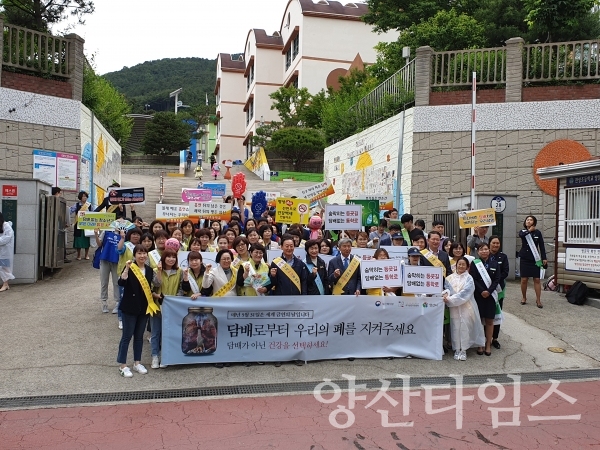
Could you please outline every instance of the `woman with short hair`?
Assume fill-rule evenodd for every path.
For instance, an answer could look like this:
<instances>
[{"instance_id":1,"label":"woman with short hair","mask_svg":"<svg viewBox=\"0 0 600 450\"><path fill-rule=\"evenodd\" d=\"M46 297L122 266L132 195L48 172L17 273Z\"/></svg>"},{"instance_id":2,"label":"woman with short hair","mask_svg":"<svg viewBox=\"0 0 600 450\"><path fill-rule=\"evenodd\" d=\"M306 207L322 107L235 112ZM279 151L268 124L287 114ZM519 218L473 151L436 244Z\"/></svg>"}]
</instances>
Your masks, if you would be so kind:
<instances>
[{"instance_id":1,"label":"woman with short hair","mask_svg":"<svg viewBox=\"0 0 600 450\"><path fill-rule=\"evenodd\" d=\"M76 260L81 260L81 250L85 249L84 258L89 261L90 238L86 236L84 230L79 229L77 225L78 221L78 213L81 211L91 211L91 203L87 202L89 195L86 191L80 191L78 194L78 202L74 205L70 207L69 212L75 215L73 238L74 236L73 244L73 248L75 248L77 252Z\"/></svg>"},{"instance_id":2,"label":"woman with short hair","mask_svg":"<svg viewBox=\"0 0 600 450\"><path fill-rule=\"evenodd\" d=\"M237 273L237 269L232 265L234 257L232 252L228 249L219 251L216 256L215 261L217 264L215 268L208 264L206 266L206 272L203 278L202 287L205 291L207 296L214 297L237 296L236 287ZM210 288L212 291L209 296Z\"/></svg>"}]
</instances>

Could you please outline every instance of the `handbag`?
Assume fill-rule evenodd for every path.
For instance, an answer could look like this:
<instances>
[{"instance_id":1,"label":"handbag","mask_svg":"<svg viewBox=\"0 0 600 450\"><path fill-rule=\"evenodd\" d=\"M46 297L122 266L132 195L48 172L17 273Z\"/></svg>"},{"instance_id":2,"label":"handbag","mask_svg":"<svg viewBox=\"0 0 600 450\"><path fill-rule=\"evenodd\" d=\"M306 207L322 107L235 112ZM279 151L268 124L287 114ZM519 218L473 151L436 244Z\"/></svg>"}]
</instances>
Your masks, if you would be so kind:
<instances>
[{"instance_id":1,"label":"handbag","mask_svg":"<svg viewBox=\"0 0 600 450\"><path fill-rule=\"evenodd\" d=\"M92 267L96 269L100 269L100 259L103 246L103 242L96 250L94 253L92 264Z\"/></svg>"}]
</instances>

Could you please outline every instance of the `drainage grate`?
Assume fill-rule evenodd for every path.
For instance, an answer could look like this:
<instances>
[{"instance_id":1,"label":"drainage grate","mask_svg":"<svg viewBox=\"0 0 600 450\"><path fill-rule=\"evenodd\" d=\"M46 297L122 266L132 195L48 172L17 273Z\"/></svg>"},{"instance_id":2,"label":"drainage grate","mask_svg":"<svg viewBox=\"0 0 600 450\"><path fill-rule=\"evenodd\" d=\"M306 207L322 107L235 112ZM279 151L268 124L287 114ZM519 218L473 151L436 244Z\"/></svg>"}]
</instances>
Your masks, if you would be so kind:
<instances>
[{"instance_id":1,"label":"drainage grate","mask_svg":"<svg viewBox=\"0 0 600 450\"><path fill-rule=\"evenodd\" d=\"M268 384L254 384L238 386L225 386L221 387L125 392L99 393L0 398L0 409L7 409L84 404L130 402L144 400L163 400L191 398L200 399L218 396L284 393L293 393L312 392L316 385L322 382L320 380L307 382ZM512 374L521 376L521 382L546 382L550 379L563 380L577 380L600 379L600 369L574 370ZM490 374L486 375L468 375L463 377L463 385L481 385L491 378L501 384L510 384L514 381L505 374ZM410 387L420 387L424 385L456 385L456 379L446 376L439 377L410 377ZM378 379L355 380L355 384L365 384L368 389L379 389L382 385ZM403 380L398 378L389 379L391 388L401 388ZM342 389L348 389L348 379L333 381ZM331 387L324 386L323 391L331 390Z\"/></svg>"}]
</instances>

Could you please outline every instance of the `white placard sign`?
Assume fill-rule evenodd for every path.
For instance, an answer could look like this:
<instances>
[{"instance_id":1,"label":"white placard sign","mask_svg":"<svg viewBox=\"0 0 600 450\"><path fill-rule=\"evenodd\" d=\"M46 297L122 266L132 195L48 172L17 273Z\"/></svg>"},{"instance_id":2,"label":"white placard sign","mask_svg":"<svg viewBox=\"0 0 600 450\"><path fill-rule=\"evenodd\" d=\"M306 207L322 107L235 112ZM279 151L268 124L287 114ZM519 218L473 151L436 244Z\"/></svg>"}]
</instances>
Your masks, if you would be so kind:
<instances>
[{"instance_id":1,"label":"white placard sign","mask_svg":"<svg viewBox=\"0 0 600 450\"><path fill-rule=\"evenodd\" d=\"M359 230L362 226L362 205L331 205L327 204L325 207L325 214L323 219L326 230Z\"/></svg>"},{"instance_id":2,"label":"white placard sign","mask_svg":"<svg viewBox=\"0 0 600 450\"><path fill-rule=\"evenodd\" d=\"M374 258L374 254L376 250L377 249L371 248L373 249L367 248L352 248L352 254L359 257L362 261L366 261L371 260Z\"/></svg>"},{"instance_id":3,"label":"white placard sign","mask_svg":"<svg viewBox=\"0 0 600 450\"><path fill-rule=\"evenodd\" d=\"M402 280L402 266L400 260L394 259L388 260L380 260L362 261L360 266L361 274L361 282L363 288L398 287L403 285Z\"/></svg>"},{"instance_id":4,"label":"white placard sign","mask_svg":"<svg viewBox=\"0 0 600 450\"><path fill-rule=\"evenodd\" d=\"M181 221L187 219L189 216L189 205L173 204L156 204L156 215L155 213L156 220L167 221L175 221L179 220Z\"/></svg>"},{"instance_id":5,"label":"white placard sign","mask_svg":"<svg viewBox=\"0 0 600 450\"><path fill-rule=\"evenodd\" d=\"M421 266L403 265L403 293L422 294L441 294L443 287L443 281L442 268L430 266Z\"/></svg>"},{"instance_id":6,"label":"white placard sign","mask_svg":"<svg viewBox=\"0 0 600 450\"><path fill-rule=\"evenodd\" d=\"M409 247L405 246L380 246L381 249L385 249L388 253L389 257L392 259L399 259L404 261L408 264L408 257L407 253Z\"/></svg>"}]
</instances>

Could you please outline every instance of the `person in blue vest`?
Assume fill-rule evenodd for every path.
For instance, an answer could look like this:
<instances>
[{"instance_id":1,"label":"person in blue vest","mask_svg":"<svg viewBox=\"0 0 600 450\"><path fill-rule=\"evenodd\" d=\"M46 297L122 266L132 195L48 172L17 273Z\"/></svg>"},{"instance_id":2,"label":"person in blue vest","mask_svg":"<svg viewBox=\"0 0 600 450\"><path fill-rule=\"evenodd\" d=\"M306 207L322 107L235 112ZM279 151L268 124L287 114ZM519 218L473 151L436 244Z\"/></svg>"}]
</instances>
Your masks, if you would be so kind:
<instances>
[{"instance_id":1,"label":"person in blue vest","mask_svg":"<svg viewBox=\"0 0 600 450\"><path fill-rule=\"evenodd\" d=\"M118 284L119 275L117 272L117 268L119 260L118 245L121 238L120 233L115 231L101 231L95 228L94 235L98 247L96 252L100 251L100 281L101 287L100 298L102 305L102 313L109 313L108 302L108 289L109 279L112 275L113 289L113 296L115 303L115 307L117 307L120 299L120 292Z\"/></svg>"}]
</instances>

